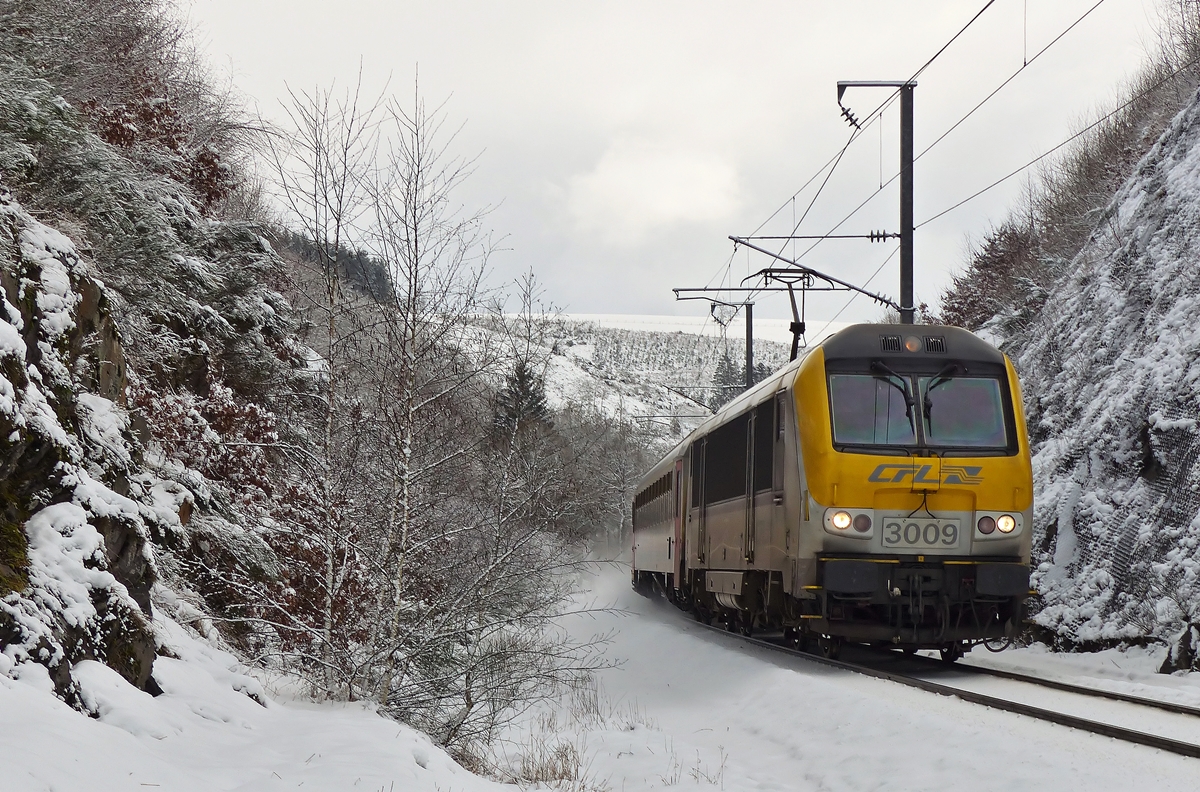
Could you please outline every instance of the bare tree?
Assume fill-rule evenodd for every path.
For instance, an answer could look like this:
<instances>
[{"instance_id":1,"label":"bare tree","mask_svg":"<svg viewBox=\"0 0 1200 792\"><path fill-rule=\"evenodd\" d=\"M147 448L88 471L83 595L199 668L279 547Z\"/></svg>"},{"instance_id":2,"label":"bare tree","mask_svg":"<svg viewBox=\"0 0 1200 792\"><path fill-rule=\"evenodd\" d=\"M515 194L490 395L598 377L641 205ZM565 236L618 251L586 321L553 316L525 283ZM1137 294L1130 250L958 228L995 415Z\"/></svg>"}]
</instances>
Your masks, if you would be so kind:
<instances>
[{"instance_id":1,"label":"bare tree","mask_svg":"<svg viewBox=\"0 0 1200 792\"><path fill-rule=\"evenodd\" d=\"M322 593L319 604L281 596L264 604L262 626L280 633L283 655L309 673L325 695L371 698L396 717L421 727L466 760L514 714L596 664L591 642L571 640L556 625L556 619L579 605L574 598L586 556L585 536L600 514L587 473L602 466L603 432L566 434L556 431L543 396L523 404L540 405L515 421L496 421L497 392L512 384L515 370L541 389L549 354L532 275L520 285L522 311L505 318L483 283L492 244L482 213L462 210L452 197L472 169L472 161L452 156L440 107L430 111L417 93L410 108L394 102L361 108L355 93L337 102L329 92L292 97L293 137L271 143L283 199L317 259L311 278L297 268L292 289L321 329L322 396L315 408L299 416L321 440L287 459L314 485L281 515L278 547L292 592L312 588ZM349 246L362 246L387 277L343 289L341 263Z\"/></svg>"},{"instance_id":2,"label":"bare tree","mask_svg":"<svg viewBox=\"0 0 1200 792\"><path fill-rule=\"evenodd\" d=\"M590 608L576 599L579 574L587 563L582 535L596 517L579 458L597 450L595 442L573 447L555 429L549 411L537 409L497 421L496 384L512 385L514 370L531 371L534 381L544 377L549 353L543 331L549 318L536 312L536 284L530 276L519 285L522 310L515 318L496 315L486 323L480 344L493 354L491 377L474 377L472 389L455 388L461 408L474 413L470 435L456 434L460 449L470 449L452 466L409 465L416 485L438 494L408 536L408 551L425 550L420 566L400 590L405 607L393 613L395 671L389 666L380 702L399 717L419 725L463 759L470 761L509 719L597 665L594 641L575 641L557 627L557 620L570 611ZM427 458L440 465L450 456L441 448ZM535 404L537 400L516 399L517 405Z\"/></svg>"},{"instance_id":3,"label":"bare tree","mask_svg":"<svg viewBox=\"0 0 1200 792\"><path fill-rule=\"evenodd\" d=\"M482 224L483 212L461 212L452 202L452 193L470 173L472 162L451 156L446 149L454 135L441 139L444 118L437 109L430 113L417 90L410 111L393 100L388 106L387 149L372 185L372 252L390 275L390 290L379 297L371 378L378 440L387 474L388 506L380 562L390 585L390 596L382 598L376 638L383 648L383 667L376 680L376 696L385 700L393 684L406 581L416 522L429 517L428 492L454 473L479 443L478 433L462 432L462 420L474 424L469 405L478 395L482 376L494 363L488 337L471 324L484 296L481 285L492 246ZM429 545L429 537L421 536L422 547Z\"/></svg>"},{"instance_id":4,"label":"bare tree","mask_svg":"<svg viewBox=\"0 0 1200 792\"><path fill-rule=\"evenodd\" d=\"M374 171L379 144L378 123L382 103L363 101L360 82L338 96L331 87L310 93L292 91L285 109L292 127L289 132L267 135L266 153L273 168L280 200L294 224L315 250L313 280L295 283L294 294L302 300L302 310L315 316L322 331L320 349L324 390L323 399L311 414L318 424L319 440L299 461L304 479L296 494L302 499L310 494L320 517L315 521L304 514L304 507L290 511L290 525L301 545L307 546L309 530L317 534L317 557L322 568L319 634L297 618L289 620L318 646L318 655L308 658L320 664L325 693L354 694L334 650L345 643L335 636L338 606L358 560L357 543L351 535L356 527L350 486L362 461L362 417L356 413L355 394L341 390L356 362L363 329L360 305L343 290L340 267L344 253L365 235L359 224L370 205L368 182Z\"/></svg>"}]
</instances>

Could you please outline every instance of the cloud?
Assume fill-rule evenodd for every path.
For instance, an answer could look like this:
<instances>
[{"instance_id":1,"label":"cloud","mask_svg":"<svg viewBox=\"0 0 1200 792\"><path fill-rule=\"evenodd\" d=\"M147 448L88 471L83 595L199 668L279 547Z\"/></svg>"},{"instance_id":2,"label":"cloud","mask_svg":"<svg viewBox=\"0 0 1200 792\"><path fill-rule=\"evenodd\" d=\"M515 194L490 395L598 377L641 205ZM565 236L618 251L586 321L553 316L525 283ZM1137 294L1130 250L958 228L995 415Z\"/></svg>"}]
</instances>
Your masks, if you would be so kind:
<instances>
[{"instance_id":1,"label":"cloud","mask_svg":"<svg viewBox=\"0 0 1200 792\"><path fill-rule=\"evenodd\" d=\"M566 208L578 230L599 235L610 245L635 245L653 233L671 226L728 220L739 206L738 174L733 165L714 153L636 139L619 139L612 143L591 171L570 177L566 193Z\"/></svg>"}]
</instances>

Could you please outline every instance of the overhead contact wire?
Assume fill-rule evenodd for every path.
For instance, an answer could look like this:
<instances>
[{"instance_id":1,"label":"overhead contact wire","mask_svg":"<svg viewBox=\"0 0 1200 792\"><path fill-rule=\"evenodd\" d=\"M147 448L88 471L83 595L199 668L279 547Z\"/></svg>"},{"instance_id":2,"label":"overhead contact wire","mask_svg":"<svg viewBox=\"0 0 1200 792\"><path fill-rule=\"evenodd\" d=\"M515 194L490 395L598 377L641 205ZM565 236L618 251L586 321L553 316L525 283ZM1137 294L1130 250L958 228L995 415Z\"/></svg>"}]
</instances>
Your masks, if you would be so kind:
<instances>
[{"instance_id":1,"label":"overhead contact wire","mask_svg":"<svg viewBox=\"0 0 1200 792\"><path fill-rule=\"evenodd\" d=\"M840 316L859 295L856 291L847 301L837 313L829 320L826 323L816 335L819 338ZM892 251L872 274L863 285L865 289L882 270L895 256L899 251L899 246L896 246Z\"/></svg>"},{"instance_id":2,"label":"overhead contact wire","mask_svg":"<svg viewBox=\"0 0 1200 792\"><path fill-rule=\"evenodd\" d=\"M848 148L872 124L880 121L882 114L896 99L900 93L900 89L896 89L873 110L864 116L869 120L861 127L856 127L848 141L831 161L833 165L809 206L811 208ZM908 78L907 82L912 83L943 54L994 4L996 0L988 0L963 27L950 38L942 47ZM898 177L898 174L887 181L862 204L853 211L856 212L883 189ZM824 240L819 238L794 260L798 261ZM808 214L807 209L790 233L794 234ZM848 216L823 236L830 234L849 218ZM780 207L772 216L778 215ZM768 219L754 233L761 229ZM828 167L829 163L821 168ZM811 183L811 178L806 184Z\"/></svg>"},{"instance_id":3,"label":"overhead contact wire","mask_svg":"<svg viewBox=\"0 0 1200 792\"><path fill-rule=\"evenodd\" d=\"M999 86L942 134L932 143L914 157L914 163L926 154L991 99L1006 86L1031 63L1060 41L1061 39L1101 5L1106 0L1099 0L1073 22L1049 43L1035 54L1029 61L1011 75ZM896 173L853 209L834 226L796 257L794 261L799 261L807 255L821 243L825 237L829 237L847 221L856 214L880 193L900 177L901 173ZM995 186L1015 174L1014 173L983 190L979 194ZM913 79L923 71L935 59L932 59L915 74ZM932 217L913 228L917 228L937 218ZM986 6L972 19L972 23L988 7ZM962 201L964 203L972 199L978 195L974 195ZM889 104L898 92L888 99ZM1023 167L1034 164L1036 160ZM945 211L953 210L956 206ZM965 31L965 27L958 35ZM1048 152L1043 157L1053 152Z\"/></svg>"},{"instance_id":4,"label":"overhead contact wire","mask_svg":"<svg viewBox=\"0 0 1200 792\"><path fill-rule=\"evenodd\" d=\"M789 199L785 201L752 232L752 236L787 207L788 203L796 198L832 164L835 169L846 149L845 145L838 153L830 157ZM995 0L989 0L976 14L923 65L909 78L909 82L913 81L922 73L960 37L988 8L994 4ZM891 94L874 110L865 116L869 119L859 131L864 131L878 120L878 115L894 102L900 92L896 91Z\"/></svg>"},{"instance_id":5,"label":"overhead contact wire","mask_svg":"<svg viewBox=\"0 0 1200 792\"><path fill-rule=\"evenodd\" d=\"M861 127L854 130L844 146L819 168L789 199L785 201L752 232L752 236L756 234L782 211L802 192L823 173L828 169L824 179L799 221L795 223L791 233L793 235L806 217L851 144L874 123L881 122L882 112L895 101L899 94L898 89L888 96L877 108L867 115L868 121ZM994 4L996 0L988 0L975 15L909 78L908 82L914 81L951 46ZM831 234L887 186L899 176L895 176L883 185L825 235ZM733 259L732 254L730 259L712 276L706 285L710 285L722 270L728 271ZM814 249L823 240L819 239L793 260L798 261ZM753 297L758 292L752 292L747 298Z\"/></svg>"},{"instance_id":6,"label":"overhead contact wire","mask_svg":"<svg viewBox=\"0 0 1200 792\"><path fill-rule=\"evenodd\" d=\"M861 130L855 129L834 159L832 167L829 168L825 178L815 193L799 219L794 222L794 226L789 236L794 236L796 231L810 212L813 206L830 179L848 148L857 138L861 134ZM761 292L757 290L747 293L745 300L751 300ZM784 240L777 254L782 255L786 249L788 242ZM761 229L765 222L754 231Z\"/></svg>"},{"instance_id":7,"label":"overhead contact wire","mask_svg":"<svg viewBox=\"0 0 1200 792\"><path fill-rule=\"evenodd\" d=\"M914 163L956 129L1043 54L1078 25L1106 1L1099 0L1095 4L1031 58L1027 59L1022 66L1015 71L997 87L962 117L924 149L914 158Z\"/></svg>"},{"instance_id":8,"label":"overhead contact wire","mask_svg":"<svg viewBox=\"0 0 1200 792\"><path fill-rule=\"evenodd\" d=\"M919 223L913 228L920 228L971 201L1043 160L1097 127L1180 74L1200 62L1199 56L1181 66L1160 80L1072 135L1052 148L983 188L949 207Z\"/></svg>"}]
</instances>

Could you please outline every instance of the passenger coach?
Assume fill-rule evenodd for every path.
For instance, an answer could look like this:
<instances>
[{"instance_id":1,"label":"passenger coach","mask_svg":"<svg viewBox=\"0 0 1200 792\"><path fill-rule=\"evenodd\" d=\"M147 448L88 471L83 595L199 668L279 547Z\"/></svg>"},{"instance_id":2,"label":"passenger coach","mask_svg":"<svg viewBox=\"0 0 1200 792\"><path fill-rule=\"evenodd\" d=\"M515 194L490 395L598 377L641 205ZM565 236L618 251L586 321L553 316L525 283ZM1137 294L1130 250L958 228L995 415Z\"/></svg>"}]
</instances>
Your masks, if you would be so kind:
<instances>
[{"instance_id":1,"label":"passenger coach","mask_svg":"<svg viewBox=\"0 0 1200 792\"><path fill-rule=\"evenodd\" d=\"M738 398L700 426L641 480L633 504L633 584L644 593L657 590L706 621L720 619L743 632L781 629L801 645L816 641L825 655L835 655L843 641L888 643L909 649L938 648L951 661L973 642L1016 635L1028 590L1032 508L1031 464L1017 376L1007 356L969 332L955 327L863 324L842 330Z\"/></svg>"}]
</instances>

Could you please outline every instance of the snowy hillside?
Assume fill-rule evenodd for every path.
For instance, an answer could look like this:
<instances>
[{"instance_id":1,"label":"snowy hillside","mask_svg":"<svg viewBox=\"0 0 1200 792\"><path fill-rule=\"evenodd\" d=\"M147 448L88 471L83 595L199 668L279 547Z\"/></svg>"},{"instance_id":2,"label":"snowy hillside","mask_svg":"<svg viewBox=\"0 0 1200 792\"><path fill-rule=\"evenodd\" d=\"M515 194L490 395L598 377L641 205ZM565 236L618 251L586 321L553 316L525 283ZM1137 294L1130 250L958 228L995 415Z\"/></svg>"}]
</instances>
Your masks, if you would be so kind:
<instances>
[{"instance_id":1,"label":"snowy hillside","mask_svg":"<svg viewBox=\"0 0 1200 792\"><path fill-rule=\"evenodd\" d=\"M616 317L596 319L566 317L553 321L546 334L549 354L546 376L547 395L554 408L569 404L591 406L609 415L635 419L645 417L667 437L679 438L710 413L692 399L707 403L713 394L711 390L718 365L726 354L738 371L744 367L744 340L734 335L719 336L694 332L627 329L640 326L639 317L626 317L627 327L613 327ZM757 339L754 350L756 365L773 371L788 361L789 347L774 341Z\"/></svg>"},{"instance_id":2,"label":"snowy hillside","mask_svg":"<svg viewBox=\"0 0 1200 792\"><path fill-rule=\"evenodd\" d=\"M1100 216L1092 237L1045 299L1045 308L1008 342L1023 378L1035 459L1036 494L1035 581L1045 603L1036 621L1068 644L1094 646L1123 639L1176 639L1184 627L1200 624L1200 352L1200 148L1200 101L1193 100L1176 118Z\"/></svg>"}]
</instances>

